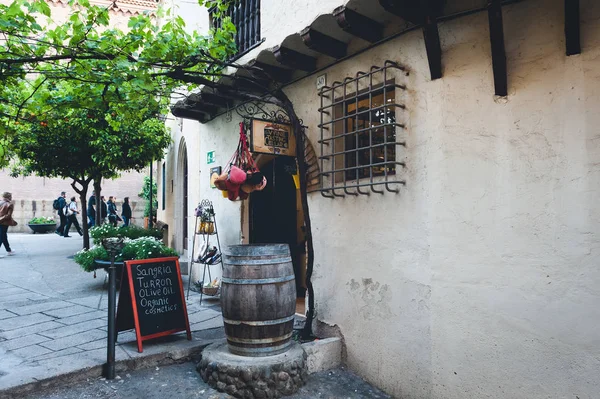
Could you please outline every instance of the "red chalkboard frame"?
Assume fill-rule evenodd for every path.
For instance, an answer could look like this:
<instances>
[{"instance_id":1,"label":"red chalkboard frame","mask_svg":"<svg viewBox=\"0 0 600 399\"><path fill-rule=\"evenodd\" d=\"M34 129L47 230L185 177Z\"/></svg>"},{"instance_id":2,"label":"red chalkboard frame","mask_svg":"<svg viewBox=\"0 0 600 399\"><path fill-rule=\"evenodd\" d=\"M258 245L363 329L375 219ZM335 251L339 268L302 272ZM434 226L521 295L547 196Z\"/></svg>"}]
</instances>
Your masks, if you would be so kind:
<instances>
[{"instance_id":1,"label":"red chalkboard frame","mask_svg":"<svg viewBox=\"0 0 600 399\"><path fill-rule=\"evenodd\" d=\"M143 352L142 342L145 341L156 338L170 335L182 331L186 331L188 340L192 339L183 286L179 261L179 257L165 257L163 258L157 258L138 260L133 260L125 261L124 265L126 269L127 277L127 282L123 281L123 284L128 284L129 288L130 298L132 306L137 345L139 354ZM134 288L131 267L134 265L152 263L165 262L167 261L175 261L175 262L179 284L179 289L182 300L182 304L185 321L185 328L173 329L145 336L141 336L137 305Z\"/></svg>"}]
</instances>

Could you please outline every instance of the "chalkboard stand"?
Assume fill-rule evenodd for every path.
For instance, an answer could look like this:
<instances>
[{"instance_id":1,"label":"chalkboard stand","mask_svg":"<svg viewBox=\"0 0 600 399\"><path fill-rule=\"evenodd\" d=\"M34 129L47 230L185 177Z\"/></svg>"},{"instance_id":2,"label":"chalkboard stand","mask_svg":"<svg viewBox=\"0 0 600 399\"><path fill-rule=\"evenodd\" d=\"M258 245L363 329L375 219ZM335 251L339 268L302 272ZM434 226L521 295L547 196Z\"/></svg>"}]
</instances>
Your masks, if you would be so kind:
<instances>
[{"instance_id":1,"label":"chalkboard stand","mask_svg":"<svg viewBox=\"0 0 600 399\"><path fill-rule=\"evenodd\" d=\"M170 335L182 331L186 331L188 340L192 340L179 261L176 257L150 259L125 261L121 283L116 320L117 332L135 329L138 352L143 352L143 341ZM147 315L143 310L147 294L141 295L140 285L142 280L135 282L134 269L138 274L157 267L169 270L170 274L163 274L169 283L167 288L171 294L161 297L151 298L176 308L165 313Z\"/></svg>"}]
</instances>

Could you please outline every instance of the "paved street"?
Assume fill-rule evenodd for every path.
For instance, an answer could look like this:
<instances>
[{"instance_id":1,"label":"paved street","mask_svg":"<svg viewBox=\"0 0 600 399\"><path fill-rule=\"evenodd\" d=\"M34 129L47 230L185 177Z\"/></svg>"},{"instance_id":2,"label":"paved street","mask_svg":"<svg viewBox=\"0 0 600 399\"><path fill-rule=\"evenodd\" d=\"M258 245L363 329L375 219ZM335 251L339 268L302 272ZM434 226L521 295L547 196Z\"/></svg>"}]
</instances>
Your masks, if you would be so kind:
<instances>
[{"instance_id":1,"label":"paved street","mask_svg":"<svg viewBox=\"0 0 600 399\"><path fill-rule=\"evenodd\" d=\"M19 385L102 364L106 359L107 302L105 273L101 270L94 279L93 274L84 272L72 259L72 255L81 248L82 242L78 235L66 239L53 234L9 234L9 241L16 256L6 256L4 249L0 249L0 391ZM117 361L152 355L165 350L165 342L180 348L197 344L208 335L201 332L214 330L210 337L221 336L222 321L218 301L203 301L203 305L199 306L199 296L192 292L188 301L188 310L191 328L194 333L194 341L188 342L183 334L163 339L160 344L151 342L144 343L144 354L138 354L133 330L120 333L116 356ZM183 283L187 287L186 276Z\"/></svg>"},{"instance_id":2,"label":"paved street","mask_svg":"<svg viewBox=\"0 0 600 399\"><path fill-rule=\"evenodd\" d=\"M119 375L118 379L110 381L100 378L93 379L68 387L63 387L41 391L28 396L29 399L73 399L96 398L157 399L169 398L178 399L234 399L233 396L216 391L203 382L196 370L193 362L149 369ZM388 395L373 387L352 373L342 368L311 374L308 383L296 393L285 398L294 399L390 399Z\"/></svg>"}]
</instances>

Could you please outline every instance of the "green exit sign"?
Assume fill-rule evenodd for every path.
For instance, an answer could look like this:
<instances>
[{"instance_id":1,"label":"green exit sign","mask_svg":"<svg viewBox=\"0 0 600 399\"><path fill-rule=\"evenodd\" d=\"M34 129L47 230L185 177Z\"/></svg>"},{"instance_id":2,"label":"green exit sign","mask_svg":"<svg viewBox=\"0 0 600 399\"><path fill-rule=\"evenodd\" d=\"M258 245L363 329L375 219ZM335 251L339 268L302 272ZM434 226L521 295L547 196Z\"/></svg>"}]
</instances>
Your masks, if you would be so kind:
<instances>
[{"instance_id":1,"label":"green exit sign","mask_svg":"<svg viewBox=\"0 0 600 399\"><path fill-rule=\"evenodd\" d=\"M215 162L215 151L209 151L211 152L207 152L207 164L211 164Z\"/></svg>"}]
</instances>

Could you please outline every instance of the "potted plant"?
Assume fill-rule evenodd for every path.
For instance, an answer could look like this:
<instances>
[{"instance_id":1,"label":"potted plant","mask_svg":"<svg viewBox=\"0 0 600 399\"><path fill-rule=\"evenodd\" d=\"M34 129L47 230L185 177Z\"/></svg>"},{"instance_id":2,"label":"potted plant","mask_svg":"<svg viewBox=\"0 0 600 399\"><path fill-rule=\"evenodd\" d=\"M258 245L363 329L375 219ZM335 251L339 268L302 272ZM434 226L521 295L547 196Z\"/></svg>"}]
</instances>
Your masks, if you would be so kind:
<instances>
[{"instance_id":1,"label":"potted plant","mask_svg":"<svg viewBox=\"0 0 600 399\"><path fill-rule=\"evenodd\" d=\"M32 219L28 222L28 226L30 227L33 232L33 234L38 233L44 233L51 232L56 230L56 224L55 220L51 217L37 217Z\"/></svg>"},{"instance_id":2,"label":"potted plant","mask_svg":"<svg viewBox=\"0 0 600 399\"><path fill-rule=\"evenodd\" d=\"M107 270L111 263L107 252L102 245L102 240L106 238L117 237L123 237L125 244L121 252L115 259L115 264L117 267L117 278L118 282L122 273L123 262L127 260L134 260L164 257L179 256L176 250L166 246L162 242L162 232L157 229L145 229L133 226L122 228L116 228L108 224L102 224L104 225L95 227L90 230L90 235L95 243L89 250L83 249L75 254L75 261L80 265L83 270L90 272L94 271L100 268Z\"/></svg>"}]
</instances>

